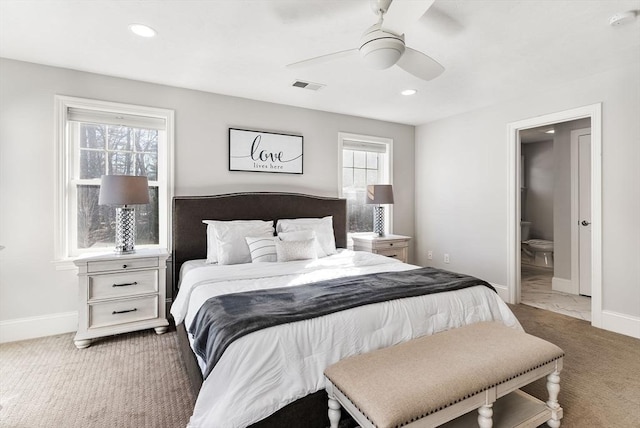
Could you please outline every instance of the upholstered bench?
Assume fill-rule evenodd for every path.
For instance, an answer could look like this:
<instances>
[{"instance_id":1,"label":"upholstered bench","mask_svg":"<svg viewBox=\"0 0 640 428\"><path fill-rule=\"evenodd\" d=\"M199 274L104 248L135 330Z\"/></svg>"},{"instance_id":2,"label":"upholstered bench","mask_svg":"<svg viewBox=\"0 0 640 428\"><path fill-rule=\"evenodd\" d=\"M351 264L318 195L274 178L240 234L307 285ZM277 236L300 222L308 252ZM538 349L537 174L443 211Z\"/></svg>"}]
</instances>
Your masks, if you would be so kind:
<instances>
[{"instance_id":1,"label":"upholstered bench","mask_svg":"<svg viewBox=\"0 0 640 428\"><path fill-rule=\"evenodd\" d=\"M338 428L341 404L362 427L392 428L398 427L473 426L477 423L482 428L495 426L514 427L536 427L545 422L551 427L559 428L562 411L557 399L564 352L560 348L546 341L495 322L482 322L415 339L398 345L347 358L332 365L325 370L326 386L329 397L329 417L332 428ZM547 375L548 402L544 403L517 389ZM477 417L470 411L478 409Z\"/></svg>"}]
</instances>

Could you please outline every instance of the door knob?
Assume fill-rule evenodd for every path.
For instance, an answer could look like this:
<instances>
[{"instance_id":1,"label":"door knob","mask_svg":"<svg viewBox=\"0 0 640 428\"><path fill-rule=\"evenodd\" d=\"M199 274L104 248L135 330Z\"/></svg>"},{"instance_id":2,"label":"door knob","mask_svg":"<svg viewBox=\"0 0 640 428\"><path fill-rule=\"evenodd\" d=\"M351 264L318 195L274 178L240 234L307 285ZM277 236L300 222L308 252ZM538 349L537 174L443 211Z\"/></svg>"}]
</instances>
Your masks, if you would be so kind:
<instances>
[{"instance_id":1,"label":"door knob","mask_svg":"<svg viewBox=\"0 0 640 428\"><path fill-rule=\"evenodd\" d=\"M585 220L584 219L581 223L582 226L587 226L591 224L591 223Z\"/></svg>"}]
</instances>

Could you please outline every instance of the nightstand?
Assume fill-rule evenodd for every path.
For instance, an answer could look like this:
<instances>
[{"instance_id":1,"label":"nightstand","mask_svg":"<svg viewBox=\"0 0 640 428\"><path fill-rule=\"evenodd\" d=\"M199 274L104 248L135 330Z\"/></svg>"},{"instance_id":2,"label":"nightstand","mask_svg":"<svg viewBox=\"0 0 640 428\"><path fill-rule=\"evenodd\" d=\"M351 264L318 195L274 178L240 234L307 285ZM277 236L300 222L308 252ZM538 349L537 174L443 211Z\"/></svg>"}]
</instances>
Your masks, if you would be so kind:
<instances>
[{"instance_id":1,"label":"nightstand","mask_svg":"<svg viewBox=\"0 0 640 428\"><path fill-rule=\"evenodd\" d=\"M120 255L114 253L86 256L73 261L78 268L79 286L78 329L73 342L80 349L90 346L92 339L117 334L150 328L154 328L158 335L168 331L168 322L165 315L166 273L166 261L169 255L166 250L156 249L138 249L135 253Z\"/></svg>"},{"instance_id":2,"label":"nightstand","mask_svg":"<svg viewBox=\"0 0 640 428\"><path fill-rule=\"evenodd\" d=\"M405 263L408 263L408 243L411 237L400 235L395 235L390 234L380 237L373 235L358 235L352 236L355 251L365 251L395 258Z\"/></svg>"}]
</instances>

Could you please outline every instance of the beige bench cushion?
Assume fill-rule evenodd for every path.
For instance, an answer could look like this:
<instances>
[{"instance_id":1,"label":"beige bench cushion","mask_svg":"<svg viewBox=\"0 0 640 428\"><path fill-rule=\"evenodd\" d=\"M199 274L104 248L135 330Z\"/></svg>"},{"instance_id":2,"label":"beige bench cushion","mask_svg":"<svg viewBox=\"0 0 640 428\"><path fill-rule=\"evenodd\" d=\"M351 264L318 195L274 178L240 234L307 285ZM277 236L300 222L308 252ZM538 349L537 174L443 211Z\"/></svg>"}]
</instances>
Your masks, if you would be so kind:
<instances>
[{"instance_id":1,"label":"beige bench cushion","mask_svg":"<svg viewBox=\"0 0 640 428\"><path fill-rule=\"evenodd\" d=\"M396 427L421 418L559 358L565 355L560 348L544 340L496 322L483 322L419 338L391 347L344 359L326 369L325 375L369 420L379 427Z\"/></svg>"}]
</instances>

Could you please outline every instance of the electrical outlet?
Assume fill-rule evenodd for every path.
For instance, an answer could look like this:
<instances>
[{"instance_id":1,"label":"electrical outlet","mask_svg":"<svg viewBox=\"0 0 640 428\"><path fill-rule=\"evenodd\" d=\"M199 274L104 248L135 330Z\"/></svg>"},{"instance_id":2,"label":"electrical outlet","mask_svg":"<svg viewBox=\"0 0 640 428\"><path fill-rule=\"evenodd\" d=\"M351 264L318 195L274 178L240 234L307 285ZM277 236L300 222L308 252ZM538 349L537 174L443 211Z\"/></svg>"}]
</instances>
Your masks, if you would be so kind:
<instances>
[{"instance_id":1,"label":"electrical outlet","mask_svg":"<svg viewBox=\"0 0 640 428\"><path fill-rule=\"evenodd\" d=\"M445 253L444 256L444 263L450 263L450 259L449 254Z\"/></svg>"},{"instance_id":2,"label":"electrical outlet","mask_svg":"<svg viewBox=\"0 0 640 428\"><path fill-rule=\"evenodd\" d=\"M433 251L428 251L427 255L427 259L430 260L434 259L433 258Z\"/></svg>"}]
</instances>

